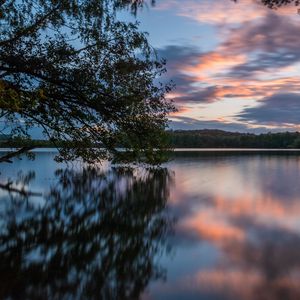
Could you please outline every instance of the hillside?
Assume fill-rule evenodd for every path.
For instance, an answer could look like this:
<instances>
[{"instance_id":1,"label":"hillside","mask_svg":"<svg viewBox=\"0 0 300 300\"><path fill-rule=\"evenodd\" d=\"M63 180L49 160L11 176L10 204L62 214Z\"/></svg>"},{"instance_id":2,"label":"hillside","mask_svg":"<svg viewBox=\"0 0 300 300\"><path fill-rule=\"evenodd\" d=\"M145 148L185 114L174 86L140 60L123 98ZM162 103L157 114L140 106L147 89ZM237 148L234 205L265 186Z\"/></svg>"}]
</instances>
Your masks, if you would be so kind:
<instances>
[{"instance_id":1,"label":"hillside","mask_svg":"<svg viewBox=\"0 0 300 300\"><path fill-rule=\"evenodd\" d=\"M175 131L169 131L172 146L176 148L277 148L281 149L290 148L300 148L300 132L269 133L256 135L256 134L233 132L229 132L220 130L193 130L189 131L183 130L177 130Z\"/></svg>"}]
</instances>

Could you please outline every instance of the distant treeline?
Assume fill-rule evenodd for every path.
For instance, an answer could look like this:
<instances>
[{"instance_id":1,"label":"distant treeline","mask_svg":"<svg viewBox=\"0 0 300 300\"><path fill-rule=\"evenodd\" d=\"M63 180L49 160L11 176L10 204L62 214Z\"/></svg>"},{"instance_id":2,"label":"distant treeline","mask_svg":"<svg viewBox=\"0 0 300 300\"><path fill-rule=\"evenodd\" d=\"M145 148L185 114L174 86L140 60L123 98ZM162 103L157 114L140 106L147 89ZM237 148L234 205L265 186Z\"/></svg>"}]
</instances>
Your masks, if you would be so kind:
<instances>
[{"instance_id":1,"label":"distant treeline","mask_svg":"<svg viewBox=\"0 0 300 300\"><path fill-rule=\"evenodd\" d=\"M177 148L270 148L287 149L300 148L300 132L288 132L276 133L256 134L232 132L228 132L220 130L177 130L175 131L169 131L170 142L172 147ZM36 140L14 139L8 136L2 135L0 138L0 147L2 148L30 146L38 147L62 147L71 146L66 141L53 143L51 141L43 140ZM101 143L94 147L101 147Z\"/></svg>"},{"instance_id":2,"label":"distant treeline","mask_svg":"<svg viewBox=\"0 0 300 300\"><path fill-rule=\"evenodd\" d=\"M228 132L220 130L177 130L175 131L169 131L172 146L176 148L277 148L281 149L300 148L300 132L295 132L269 133L256 135L256 134L232 132Z\"/></svg>"}]
</instances>

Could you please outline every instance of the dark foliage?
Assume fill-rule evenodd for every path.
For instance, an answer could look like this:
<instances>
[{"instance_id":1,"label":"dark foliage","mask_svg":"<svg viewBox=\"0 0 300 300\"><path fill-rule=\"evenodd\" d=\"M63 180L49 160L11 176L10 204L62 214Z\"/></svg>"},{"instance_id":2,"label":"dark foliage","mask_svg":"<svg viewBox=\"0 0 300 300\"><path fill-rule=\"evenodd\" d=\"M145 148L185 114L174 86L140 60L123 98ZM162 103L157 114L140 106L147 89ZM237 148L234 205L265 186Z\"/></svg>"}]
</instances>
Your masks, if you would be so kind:
<instances>
[{"instance_id":1,"label":"dark foliage","mask_svg":"<svg viewBox=\"0 0 300 300\"><path fill-rule=\"evenodd\" d=\"M298 6L300 2L298 1L300 0L262 0L262 3L270 8L275 8L290 4L296 4L294 5Z\"/></svg>"},{"instance_id":2,"label":"dark foliage","mask_svg":"<svg viewBox=\"0 0 300 300\"><path fill-rule=\"evenodd\" d=\"M172 104L164 98L170 87L158 83L158 78L165 72L164 61L158 61L152 49L148 44L146 34L139 32L137 24L121 22L116 19L116 11L128 7L135 13L144 1L114 0L69 0L57 1L47 0L27 1L10 0L1 2L0 13L0 115L4 132L8 131L15 136L28 136L28 130L33 127L41 128L45 136L55 144L59 141L68 141L68 147L60 148L60 159L74 160L78 157L90 162L104 158L111 158L119 155L115 148L120 144L129 151L127 156L123 155L122 159L158 163L164 159L163 151L166 146L164 132L167 122L167 114L174 109ZM105 152L93 148L95 143L100 143L106 148Z\"/></svg>"},{"instance_id":3,"label":"dark foliage","mask_svg":"<svg viewBox=\"0 0 300 300\"><path fill-rule=\"evenodd\" d=\"M283 6L291 4L298 6L299 6L300 2L299 0L260 0L263 4L272 9L275 9L280 7ZM232 0L235 2L239 2L239 0Z\"/></svg>"}]
</instances>

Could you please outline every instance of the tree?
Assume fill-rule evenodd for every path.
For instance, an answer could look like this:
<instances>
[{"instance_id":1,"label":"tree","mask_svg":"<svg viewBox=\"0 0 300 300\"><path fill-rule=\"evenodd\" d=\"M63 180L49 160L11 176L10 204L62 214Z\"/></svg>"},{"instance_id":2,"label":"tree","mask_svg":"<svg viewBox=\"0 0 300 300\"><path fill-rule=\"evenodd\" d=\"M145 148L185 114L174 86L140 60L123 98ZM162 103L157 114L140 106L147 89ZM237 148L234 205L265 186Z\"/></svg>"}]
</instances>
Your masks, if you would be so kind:
<instances>
[{"instance_id":1,"label":"tree","mask_svg":"<svg viewBox=\"0 0 300 300\"><path fill-rule=\"evenodd\" d=\"M164 97L170 89L170 85L164 85L158 82L160 76L165 72L164 61L157 59L153 50L147 41L147 35L138 31L138 24L117 21L116 11L129 6L134 14L144 2L140 0L64 0L60 1L50 0L31 0L25 1L9 0L1 1L0 14L0 115L3 126L3 133L8 131L14 136L30 138L28 130L37 126L42 129L44 135L56 145L64 141L58 159L72 160L79 158L89 162L106 158L115 158L130 161L145 161L151 163L157 163L164 159L164 151L167 147L167 140L164 135L164 130L167 124L167 114L174 109L173 104ZM119 146L128 150L121 153L116 150Z\"/></svg>"},{"instance_id":2,"label":"tree","mask_svg":"<svg viewBox=\"0 0 300 300\"><path fill-rule=\"evenodd\" d=\"M293 4L297 6L299 6L300 2L299 0L260 0L262 4L263 4L268 7L273 9L278 8L282 6L289 5L289 4ZM234 2L238 2L240 0L233 0Z\"/></svg>"},{"instance_id":3,"label":"tree","mask_svg":"<svg viewBox=\"0 0 300 300\"><path fill-rule=\"evenodd\" d=\"M294 5L298 6L300 2L299 0L261 0L263 4L271 8L275 8L290 4L296 4Z\"/></svg>"}]
</instances>

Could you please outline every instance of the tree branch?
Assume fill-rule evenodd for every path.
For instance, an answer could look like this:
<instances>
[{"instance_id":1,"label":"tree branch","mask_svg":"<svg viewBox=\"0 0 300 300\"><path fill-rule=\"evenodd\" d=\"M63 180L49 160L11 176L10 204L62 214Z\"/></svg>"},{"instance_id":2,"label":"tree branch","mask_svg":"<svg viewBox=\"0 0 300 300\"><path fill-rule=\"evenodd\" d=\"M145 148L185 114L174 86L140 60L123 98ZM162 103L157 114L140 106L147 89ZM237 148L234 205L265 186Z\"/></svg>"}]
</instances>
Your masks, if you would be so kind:
<instances>
[{"instance_id":1,"label":"tree branch","mask_svg":"<svg viewBox=\"0 0 300 300\"><path fill-rule=\"evenodd\" d=\"M0 158L0 163L5 162L12 163L11 158L13 158L17 156L27 152L35 148L34 146L25 146L16 151L10 152L7 154L1 157Z\"/></svg>"},{"instance_id":2,"label":"tree branch","mask_svg":"<svg viewBox=\"0 0 300 300\"><path fill-rule=\"evenodd\" d=\"M12 184L12 182L5 183L7 184L0 183L0 189L2 189L8 191L10 193L12 192L17 193L21 195L26 197L31 196L42 196L42 193L40 193L28 191L23 188L19 189L11 186Z\"/></svg>"},{"instance_id":3,"label":"tree branch","mask_svg":"<svg viewBox=\"0 0 300 300\"><path fill-rule=\"evenodd\" d=\"M52 14L59 9L60 5L58 5L55 7L47 13L36 20L34 24L32 24L16 33L15 36L14 36L7 40L4 40L0 41L0 45L1 47L7 45L7 44L11 44L15 42L22 37L24 37L33 32L38 28L43 25Z\"/></svg>"}]
</instances>

